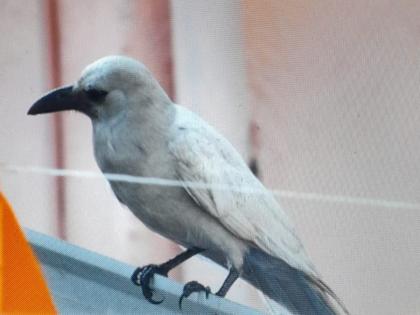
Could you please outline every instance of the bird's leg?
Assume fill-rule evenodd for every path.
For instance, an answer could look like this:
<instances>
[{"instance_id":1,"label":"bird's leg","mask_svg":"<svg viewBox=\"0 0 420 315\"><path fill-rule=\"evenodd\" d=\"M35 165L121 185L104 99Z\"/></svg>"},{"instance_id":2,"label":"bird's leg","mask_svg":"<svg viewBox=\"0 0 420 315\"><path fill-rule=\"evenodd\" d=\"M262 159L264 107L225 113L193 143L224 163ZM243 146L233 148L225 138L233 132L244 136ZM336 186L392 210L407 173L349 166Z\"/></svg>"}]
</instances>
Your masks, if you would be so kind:
<instances>
[{"instance_id":1,"label":"bird's leg","mask_svg":"<svg viewBox=\"0 0 420 315\"><path fill-rule=\"evenodd\" d=\"M150 288L150 282L154 275L155 274L159 274L167 277L170 270L176 267L193 256L203 251L203 249L197 248L188 249L175 257L166 262L159 265L150 264L142 267L138 267L134 272L131 277L132 282L136 285L141 286L144 297L150 302L154 304L159 304L163 302L163 300L153 300L153 289Z\"/></svg>"},{"instance_id":2,"label":"bird's leg","mask_svg":"<svg viewBox=\"0 0 420 315\"><path fill-rule=\"evenodd\" d=\"M201 284L196 281L192 281L185 284L183 289L183 293L179 299L179 308L182 309L182 299L189 297L192 293L197 292L206 292L206 299L211 292L209 286L205 287ZM220 289L216 293L217 296L224 297L237 279L239 278L239 273L236 269L232 267L229 271L229 273L222 285Z\"/></svg>"},{"instance_id":3,"label":"bird's leg","mask_svg":"<svg viewBox=\"0 0 420 315\"><path fill-rule=\"evenodd\" d=\"M222 297L224 297L237 279L239 278L239 273L235 268L231 268L227 277L223 283L221 287L217 292L216 295Z\"/></svg>"}]
</instances>

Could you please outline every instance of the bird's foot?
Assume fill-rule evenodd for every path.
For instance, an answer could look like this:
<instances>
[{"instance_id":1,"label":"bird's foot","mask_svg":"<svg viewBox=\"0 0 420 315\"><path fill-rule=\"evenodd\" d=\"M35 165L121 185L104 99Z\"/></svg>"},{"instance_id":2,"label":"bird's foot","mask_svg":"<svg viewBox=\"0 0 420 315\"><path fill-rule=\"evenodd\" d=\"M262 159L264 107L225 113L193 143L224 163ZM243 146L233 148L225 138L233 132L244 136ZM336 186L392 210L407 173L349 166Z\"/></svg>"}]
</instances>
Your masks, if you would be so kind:
<instances>
[{"instance_id":1,"label":"bird's foot","mask_svg":"<svg viewBox=\"0 0 420 315\"><path fill-rule=\"evenodd\" d=\"M184 298L188 298L192 293L197 292L205 292L207 299L211 292L210 288L208 286L206 287L196 281L192 281L190 282L189 282L184 285L183 292L179 299L179 308L182 309L182 302Z\"/></svg>"},{"instance_id":2,"label":"bird's foot","mask_svg":"<svg viewBox=\"0 0 420 315\"><path fill-rule=\"evenodd\" d=\"M154 300L153 297L154 290L150 288L150 284L151 280L155 274L159 274L166 277L168 276L168 270L158 265L154 265L152 264L137 268L134 272L131 277L132 282L137 286L141 286L143 295L147 300L153 304L158 304L162 303L164 299L160 300Z\"/></svg>"}]
</instances>

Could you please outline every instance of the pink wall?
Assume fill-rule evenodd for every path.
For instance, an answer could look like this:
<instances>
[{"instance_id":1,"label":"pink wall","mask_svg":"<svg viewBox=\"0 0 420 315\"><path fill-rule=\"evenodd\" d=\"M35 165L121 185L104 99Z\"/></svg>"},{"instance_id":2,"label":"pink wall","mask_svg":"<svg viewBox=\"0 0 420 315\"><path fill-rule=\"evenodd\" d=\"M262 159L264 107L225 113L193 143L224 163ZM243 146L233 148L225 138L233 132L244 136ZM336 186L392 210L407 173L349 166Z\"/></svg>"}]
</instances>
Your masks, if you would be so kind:
<instances>
[{"instance_id":1,"label":"pink wall","mask_svg":"<svg viewBox=\"0 0 420 315\"><path fill-rule=\"evenodd\" d=\"M356 1L342 2L332 1L316 2L274 1L246 1L243 12L249 80L252 89L251 102L261 130L262 147L260 157L264 179L269 187L298 192L316 193L321 199L323 194L331 194L418 203L420 190L419 143L420 101L419 86L420 78L419 3L411 1ZM419 314L420 242L418 235L420 228L420 204L410 209L401 207L387 208L377 202L373 205L282 198L282 203L293 218L309 253L321 273L354 314Z\"/></svg>"},{"instance_id":2,"label":"pink wall","mask_svg":"<svg viewBox=\"0 0 420 315\"><path fill-rule=\"evenodd\" d=\"M45 53L46 39L43 30L43 12L38 1L18 1L9 0L1 1L0 20L1 39L0 60L0 145L0 163L11 163L19 165L53 166L53 118L46 116L35 120L25 114L34 100L46 90L47 86L45 67L47 62L43 57ZM0 187L13 205L23 225L48 233L56 233L54 182L51 178L33 175L6 172L1 168L0 173Z\"/></svg>"}]
</instances>

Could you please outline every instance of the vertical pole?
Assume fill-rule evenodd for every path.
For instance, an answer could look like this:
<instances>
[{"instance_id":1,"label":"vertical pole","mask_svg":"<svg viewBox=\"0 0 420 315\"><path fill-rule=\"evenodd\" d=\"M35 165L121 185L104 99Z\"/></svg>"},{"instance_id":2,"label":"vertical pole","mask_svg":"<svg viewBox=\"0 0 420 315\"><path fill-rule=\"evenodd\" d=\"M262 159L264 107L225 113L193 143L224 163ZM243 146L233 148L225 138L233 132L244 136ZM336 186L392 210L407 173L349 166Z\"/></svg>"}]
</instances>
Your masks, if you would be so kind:
<instances>
[{"instance_id":1,"label":"vertical pole","mask_svg":"<svg viewBox=\"0 0 420 315\"><path fill-rule=\"evenodd\" d=\"M56 87L62 84L61 58L61 36L59 20L59 5L57 0L46 0L46 24L48 44L48 53L47 51L49 70L49 86L52 88ZM55 188L57 216L57 235L62 239L66 239L66 214L65 181L64 177L55 177ZM54 141L55 167L60 169L64 168L64 137L63 118L62 114L58 113L53 116Z\"/></svg>"}]
</instances>

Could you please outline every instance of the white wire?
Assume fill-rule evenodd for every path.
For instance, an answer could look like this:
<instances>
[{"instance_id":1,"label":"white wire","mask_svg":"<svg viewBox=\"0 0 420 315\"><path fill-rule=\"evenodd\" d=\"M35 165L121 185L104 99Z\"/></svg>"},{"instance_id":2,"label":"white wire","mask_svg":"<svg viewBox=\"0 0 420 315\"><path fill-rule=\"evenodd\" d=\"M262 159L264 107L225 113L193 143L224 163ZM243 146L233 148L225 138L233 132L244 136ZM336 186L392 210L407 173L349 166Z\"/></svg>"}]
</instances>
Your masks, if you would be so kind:
<instances>
[{"instance_id":1,"label":"white wire","mask_svg":"<svg viewBox=\"0 0 420 315\"><path fill-rule=\"evenodd\" d=\"M103 179L104 177L110 181L115 181L141 184L146 185L177 187L185 187L201 189L213 189L224 190L248 193L265 193L265 190L260 190L250 187L234 187L227 185L211 184L200 182L182 181L151 177L145 177L122 174L100 173L96 172L67 169L61 169L30 166L23 166L0 163L0 170L18 173L28 173L41 174L49 176L68 177L74 177L96 179ZM407 209L414 210L420 210L420 203L388 200L356 197L351 196L311 193L283 190L270 190L273 194L284 198L316 201L342 203L387 208Z\"/></svg>"}]
</instances>

